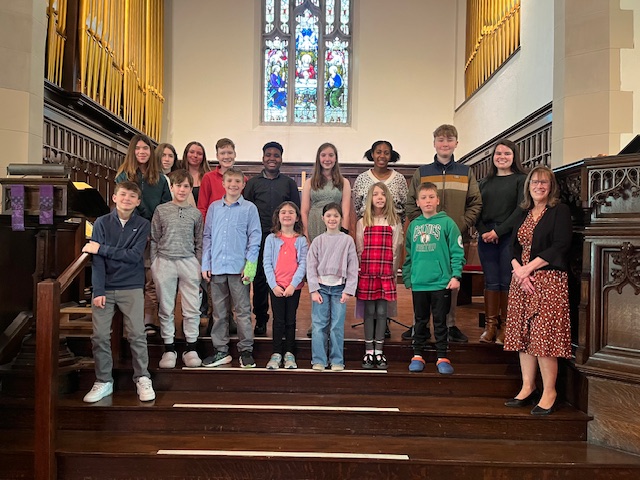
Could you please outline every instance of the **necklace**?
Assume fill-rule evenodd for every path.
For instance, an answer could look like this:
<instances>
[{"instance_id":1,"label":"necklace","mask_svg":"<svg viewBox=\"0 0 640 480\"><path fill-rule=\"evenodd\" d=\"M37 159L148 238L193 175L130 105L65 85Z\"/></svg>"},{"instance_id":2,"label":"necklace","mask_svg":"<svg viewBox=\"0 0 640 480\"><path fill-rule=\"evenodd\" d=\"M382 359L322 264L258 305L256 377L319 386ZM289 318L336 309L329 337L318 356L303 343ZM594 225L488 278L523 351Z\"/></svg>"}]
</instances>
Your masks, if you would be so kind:
<instances>
[{"instance_id":1,"label":"necklace","mask_svg":"<svg viewBox=\"0 0 640 480\"><path fill-rule=\"evenodd\" d=\"M374 169L371 169L372 175L379 180L384 180L388 179L391 175L392 174L392 170L389 169L388 168L384 174L377 173Z\"/></svg>"}]
</instances>

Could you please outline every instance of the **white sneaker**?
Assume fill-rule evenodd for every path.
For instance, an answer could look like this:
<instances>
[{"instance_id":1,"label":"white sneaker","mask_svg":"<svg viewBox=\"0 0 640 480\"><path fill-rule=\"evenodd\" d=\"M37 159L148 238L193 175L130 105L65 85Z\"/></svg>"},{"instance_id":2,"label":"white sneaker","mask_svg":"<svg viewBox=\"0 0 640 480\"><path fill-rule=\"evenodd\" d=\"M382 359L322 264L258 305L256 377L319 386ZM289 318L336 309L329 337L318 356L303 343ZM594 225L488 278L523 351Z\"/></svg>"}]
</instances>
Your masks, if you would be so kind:
<instances>
[{"instance_id":1,"label":"white sneaker","mask_svg":"<svg viewBox=\"0 0 640 480\"><path fill-rule=\"evenodd\" d=\"M312 367L313 370L318 371L323 371L325 370L325 366L321 364L313 364Z\"/></svg>"},{"instance_id":2,"label":"white sneaker","mask_svg":"<svg viewBox=\"0 0 640 480\"><path fill-rule=\"evenodd\" d=\"M175 368L177 356L176 352L172 351L165 351L162 356L161 360L159 362L159 368L164 369L171 369Z\"/></svg>"},{"instance_id":3,"label":"white sneaker","mask_svg":"<svg viewBox=\"0 0 640 480\"><path fill-rule=\"evenodd\" d=\"M295 356L290 352L286 352L284 356L284 368L287 369L297 369L297 364L295 358Z\"/></svg>"},{"instance_id":4,"label":"white sneaker","mask_svg":"<svg viewBox=\"0 0 640 480\"><path fill-rule=\"evenodd\" d=\"M153 389L151 379L148 377L142 376L144 377L139 377L136 383L136 387L139 400L145 402L154 400L156 397L155 391Z\"/></svg>"},{"instance_id":5,"label":"white sneaker","mask_svg":"<svg viewBox=\"0 0 640 480\"><path fill-rule=\"evenodd\" d=\"M196 351L185 351L182 355L182 359L183 363L186 367L193 368L199 367L202 365L202 361L198 355Z\"/></svg>"},{"instance_id":6,"label":"white sneaker","mask_svg":"<svg viewBox=\"0 0 640 480\"><path fill-rule=\"evenodd\" d=\"M98 382L96 381L93 386L91 390L84 396L83 401L87 403L93 403L97 402L103 398L112 394L113 392L113 382Z\"/></svg>"},{"instance_id":7,"label":"white sneaker","mask_svg":"<svg viewBox=\"0 0 640 480\"><path fill-rule=\"evenodd\" d=\"M332 364L331 366L331 370L334 371L343 371L344 369L344 365L336 364Z\"/></svg>"},{"instance_id":8,"label":"white sneaker","mask_svg":"<svg viewBox=\"0 0 640 480\"><path fill-rule=\"evenodd\" d=\"M278 353L273 353L269 361L266 366L267 369L278 369L280 366L282 360L282 356Z\"/></svg>"}]
</instances>

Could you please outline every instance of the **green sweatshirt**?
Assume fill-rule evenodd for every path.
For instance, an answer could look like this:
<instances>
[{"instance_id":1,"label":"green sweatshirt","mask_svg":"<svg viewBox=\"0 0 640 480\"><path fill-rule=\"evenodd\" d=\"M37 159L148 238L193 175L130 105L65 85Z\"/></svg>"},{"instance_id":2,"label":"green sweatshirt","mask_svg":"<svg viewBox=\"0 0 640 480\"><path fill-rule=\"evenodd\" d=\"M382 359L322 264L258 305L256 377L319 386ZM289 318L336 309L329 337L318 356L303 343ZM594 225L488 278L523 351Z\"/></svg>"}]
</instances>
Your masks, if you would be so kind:
<instances>
[{"instance_id":1,"label":"green sweatshirt","mask_svg":"<svg viewBox=\"0 0 640 480\"><path fill-rule=\"evenodd\" d=\"M402 271L403 280L406 287L416 291L434 291L446 289L451 278L461 276L463 267L465 263L464 252L460 231L455 222L445 212L440 212L429 218L425 218L422 214L411 222L407 230L406 239L406 256Z\"/></svg>"}]
</instances>

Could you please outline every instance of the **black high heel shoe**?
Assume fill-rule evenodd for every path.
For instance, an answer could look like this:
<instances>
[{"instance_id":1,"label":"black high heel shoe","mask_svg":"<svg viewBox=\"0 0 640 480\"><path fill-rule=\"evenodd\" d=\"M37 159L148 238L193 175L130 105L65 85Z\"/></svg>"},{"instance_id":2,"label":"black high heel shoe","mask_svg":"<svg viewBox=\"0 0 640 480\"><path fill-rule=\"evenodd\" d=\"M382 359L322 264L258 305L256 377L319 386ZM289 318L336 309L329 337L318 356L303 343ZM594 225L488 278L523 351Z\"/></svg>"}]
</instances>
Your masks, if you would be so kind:
<instances>
[{"instance_id":1,"label":"black high heel shoe","mask_svg":"<svg viewBox=\"0 0 640 480\"><path fill-rule=\"evenodd\" d=\"M531 415L538 416L544 416L552 414L555 410L556 406L555 400L551 407L547 409L543 408L538 405L537 405L530 411Z\"/></svg>"},{"instance_id":2,"label":"black high heel shoe","mask_svg":"<svg viewBox=\"0 0 640 480\"><path fill-rule=\"evenodd\" d=\"M535 389L530 395L523 399L512 398L504 403L504 406L517 408L532 405L537 403L541 396L540 390Z\"/></svg>"}]
</instances>

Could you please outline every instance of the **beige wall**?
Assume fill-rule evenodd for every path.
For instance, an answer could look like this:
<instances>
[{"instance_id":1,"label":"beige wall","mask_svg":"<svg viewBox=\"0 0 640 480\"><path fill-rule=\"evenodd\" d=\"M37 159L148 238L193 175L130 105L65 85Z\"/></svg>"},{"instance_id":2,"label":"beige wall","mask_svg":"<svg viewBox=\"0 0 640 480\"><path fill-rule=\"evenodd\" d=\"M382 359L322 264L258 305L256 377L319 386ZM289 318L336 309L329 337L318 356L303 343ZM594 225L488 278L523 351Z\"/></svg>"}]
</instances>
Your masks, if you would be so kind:
<instances>
[{"instance_id":1,"label":"beige wall","mask_svg":"<svg viewBox=\"0 0 640 480\"><path fill-rule=\"evenodd\" d=\"M621 83L620 87L622 91L628 92L632 92L632 130L620 133L620 146L621 148L628 144L637 134L640 134L640 3L636 0L620 0L620 8L624 11L630 11L633 15L632 23L633 35L633 48L621 48L620 53ZM622 12L627 16L628 12Z\"/></svg>"},{"instance_id":2,"label":"beige wall","mask_svg":"<svg viewBox=\"0 0 640 480\"><path fill-rule=\"evenodd\" d=\"M341 161L352 162L361 161L363 152L378 138L389 139L402 156L402 163L422 164L431 159L433 152L431 132L438 124L453 122L455 59L455 2L436 0L354 0L354 19L355 24L353 70L351 79L353 118L351 127L284 127L260 125L259 118L261 78L258 52L260 44L260 2L256 0L167 0L166 8L167 22L166 97L165 139L173 143L180 154L188 141L196 139L204 143L210 158L214 157L216 139L227 135L237 143L238 160L260 160L262 144L272 139L281 142L285 149L285 161L314 161L317 146L326 141L334 142L338 147Z\"/></svg>"},{"instance_id":3,"label":"beige wall","mask_svg":"<svg viewBox=\"0 0 640 480\"><path fill-rule=\"evenodd\" d=\"M634 44L634 10L621 10L621 0L557 0L555 7L555 47L554 112L552 154L553 164L557 166L600 154L616 154L622 145L623 137L629 138L634 130L634 89L638 90L638 51ZM637 2L627 2L638 10Z\"/></svg>"},{"instance_id":4,"label":"beige wall","mask_svg":"<svg viewBox=\"0 0 640 480\"><path fill-rule=\"evenodd\" d=\"M0 4L0 71L0 104L2 113L0 117L0 144L4 146L0 160L0 176L5 176L7 163L42 163L42 129L44 60L46 27L46 4L41 0L3 0Z\"/></svg>"},{"instance_id":5,"label":"beige wall","mask_svg":"<svg viewBox=\"0 0 640 480\"><path fill-rule=\"evenodd\" d=\"M464 80L466 0L458 0L456 62L456 109L454 120L460 134L459 155L467 153L510 127L552 100L553 96L553 30L554 0L521 0L521 48L493 77L465 102Z\"/></svg>"}]
</instances>

